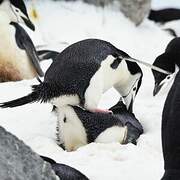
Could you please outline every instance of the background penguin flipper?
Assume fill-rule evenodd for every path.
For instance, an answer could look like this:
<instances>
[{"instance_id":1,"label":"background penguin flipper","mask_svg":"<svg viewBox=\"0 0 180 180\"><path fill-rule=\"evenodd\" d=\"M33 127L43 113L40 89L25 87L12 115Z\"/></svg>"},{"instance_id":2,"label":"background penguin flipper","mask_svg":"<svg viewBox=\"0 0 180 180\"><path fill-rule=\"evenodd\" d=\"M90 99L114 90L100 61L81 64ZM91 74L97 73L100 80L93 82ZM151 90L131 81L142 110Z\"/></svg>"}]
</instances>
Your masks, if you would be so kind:
<instances>
[{"instance_id":1,"label":"background penguin flipper","mask_svg":"<svg viewBox=\"0 0 180 180\"><path fill-rule=\"evenodd\" d=\"M40 61L38 56L34 45L31 39L25 30L18 24L13 22L13 23L10 24L13 25L14 25L16 30L16 35L15 33L16 41L16 42L19 48L25 50L35 69L39 76L42 77L44 76L44 73L41 68L39 63Z\"/></svg>"},{"instance_id":2,"label":"background penguin flipper","mask_svg":"<svg viewBox=\"0 0 180 180\"><path fill-rule=\"evenodd\" d=\"M38 53L37 54L40 60L40 61L49 60L47 59L52 59L54 62L55 58L59 55L59 52L51 50L40 50L36 52Z\"/></svg>"}]
</instances>

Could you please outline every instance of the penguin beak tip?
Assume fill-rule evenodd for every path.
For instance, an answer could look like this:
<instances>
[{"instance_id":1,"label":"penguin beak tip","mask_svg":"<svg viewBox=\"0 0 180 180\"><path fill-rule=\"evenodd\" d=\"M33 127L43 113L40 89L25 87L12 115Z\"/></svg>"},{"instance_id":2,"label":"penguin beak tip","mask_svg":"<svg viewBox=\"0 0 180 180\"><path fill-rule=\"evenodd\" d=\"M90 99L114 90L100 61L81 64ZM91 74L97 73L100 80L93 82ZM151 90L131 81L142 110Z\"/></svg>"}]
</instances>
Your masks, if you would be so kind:
<instances>
[{"instance_id":1,"label":"penguin beak tip","mask_svg":"<svg viewBox=\"0 0 180 180\"><path fill-rule=\"evenodd\" d=\"M29 28L33 31L35 31L35 26L34 25L29 18L27 19L23 17L21 18L25 21L24 22L28 28Z\"/></svg>"}]
</instances>

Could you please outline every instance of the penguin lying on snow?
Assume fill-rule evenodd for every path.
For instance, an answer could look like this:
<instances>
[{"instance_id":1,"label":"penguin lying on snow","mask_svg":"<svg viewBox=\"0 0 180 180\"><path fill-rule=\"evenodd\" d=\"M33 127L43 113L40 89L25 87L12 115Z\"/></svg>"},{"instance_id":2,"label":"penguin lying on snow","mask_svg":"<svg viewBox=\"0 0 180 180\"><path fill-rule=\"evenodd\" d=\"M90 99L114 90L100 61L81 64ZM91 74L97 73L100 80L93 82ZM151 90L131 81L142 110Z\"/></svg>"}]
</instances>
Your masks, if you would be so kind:
<instances>
[{"instance_id":1,"label":"penguin lying on snow","mask_svg":"<svg viewBox=\"0 0 180 180\"><path fill-rule=\"evenodd\" d=\"M50 101L54 106L61 107L65 105L79 105L90 111L95 112L99 111L97 107L102 94L107 90L113 86L122 95L127 106L128 110L132 111L133 103L135 97L140 87L142 79L142 72L139 66L134 61L139 61L132 58L124 52L118 49L110 43L102 40L96 39L88 39L77 42L68 47L59 54L53 62L46 72L44 80L41 84L33 86L33 92L26 96L6 103L2 103L0 107L13 107L20 106L25 104L39 101L44 102ZM166 72L150 65L151 67L159 71L166 73Z\"/></svg>"},{"instance_id":2,"label":"penguin lying on snow","mask_svg":"<svg viewBox=\"0 0 180 180\"><path fill-rule=\"evenodd\" d=\"M169 72L169 74L165 74L152 70L153 76L154 76L155 84L154 90L153 93L154 97L157 94L164 85L173 80L175 75L179 69L180 65L180 38L178 37L170 41L166 48L165 52L156 58L153 64L154 65L158 67L162 68Z\"/></svg>"},{"instance_id":3,"label":"penguin lying on snow","mask_svg":"<svg viewBox=\"0 0 180 180\"><path fill-rule=\"evenodd\" d=\"M1 26L0 35L1 40L0 45L0 82L14 81L33 78L38 76L42 77L44 74L39 64L39 59L36 52L34 45L29 36L26 32L18 23L23 23L32 30L35 30L35 28L28 16L25 4L22 0L0 0L0 28Z\"/></svg>"},{"instance_id":4,"label":"penguin lying on snow","mask_svg":"<svg viewBox=\"0 0 180 180\"><path fill-rule=\"evenodd\" d=\"M164 164L165 172L163 177L162 180L179 180L180 178L180 131L179 133L180 125L180 71L179 71L176 76L173 84L170 90L166 99L163 111L162 118L162 144L164 159Z\"/></svg>"},{"instance_id":5,"label":"penguin lying on snow","mask_svg":"<svg viewBox=\"0 0 180 180\"><path fill-rule=\"evenodd\" d=\"M143 133L143 129L140 123L132 113L128 112L126 107L121 100L116 105L111 108L113 114L103 113L92 113L81 108L76 106L65 106L60 108L56 108L56 113L58 117L57 126L57 141L59 145L68 151L72 151L82 146L92 142L105 143L118 142L122 144L126 144L130 142L136 144L136 141L141 134Z\"/></svg>"},{"instance_id":6,"label":"penguin lying on snow","mask_svg":"<svg viewBox=\"0 0 180 180\"><path fill-rule=\"evenodd\" d=\"M83 174L79 171L74 168L71 167L64 164L57 163L53 160L49 158L44 156L40 156L43 160L50 163L52 167L52 168L55 172L55 173L60 179L61 180L88 180L88 178Z\"/></svg>"}]
</instances>

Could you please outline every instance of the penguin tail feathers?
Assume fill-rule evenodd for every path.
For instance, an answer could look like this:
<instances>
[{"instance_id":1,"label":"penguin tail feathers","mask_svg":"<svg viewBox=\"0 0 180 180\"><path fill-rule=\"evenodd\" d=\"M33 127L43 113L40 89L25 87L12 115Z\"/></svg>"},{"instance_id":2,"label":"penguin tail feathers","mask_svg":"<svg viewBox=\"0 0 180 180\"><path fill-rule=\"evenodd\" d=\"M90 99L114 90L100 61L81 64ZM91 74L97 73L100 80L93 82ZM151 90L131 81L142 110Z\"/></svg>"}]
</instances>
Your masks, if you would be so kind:
<instances>
[{"instance_id":1,"label":"penguin tail feathers","mask_svg":"<svg viewBox=\"0 0 180 180\"><path fill-rule=\"evenodd\" d=\"M40 102L48 102L46 101L50 100L46 94L46 91L44 91L48 86L47 87L47 83L42 83L38 85L33 85L32 88L32 93L31 93L26 96L10 101L2 103L0 103L0 108L11 108L24 105L30 103L42 101Z\"/></svg>"}]
</instances>

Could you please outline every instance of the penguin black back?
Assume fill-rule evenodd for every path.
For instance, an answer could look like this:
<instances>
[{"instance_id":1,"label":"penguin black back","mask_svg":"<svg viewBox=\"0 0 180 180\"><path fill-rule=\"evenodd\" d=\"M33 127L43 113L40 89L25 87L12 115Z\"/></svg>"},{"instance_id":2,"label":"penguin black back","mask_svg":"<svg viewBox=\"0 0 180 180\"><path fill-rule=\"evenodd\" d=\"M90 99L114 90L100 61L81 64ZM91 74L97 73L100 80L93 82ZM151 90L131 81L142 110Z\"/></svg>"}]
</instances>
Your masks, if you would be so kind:
<instances>
[{"instance_id":1,"label":"penguin black back","mask_svg":"<svg viewBox=\"0 0 180 180\"><path fill-rule=\"evenodd\" d=\"M165 51L166 53L175 54L180 54L180 37L179 37L172 39L168 44Z\"/></svg>"},{"instance_id":2,"label":"penguin black back","mask_svg":"<svg viewBox=\"0 0 180 180\"><path fill-rule=\"evenodd\" d=\"M179 131L180 127L180 120L179 122L180 116L180 90L179 92L180 86L180 71L176 76L175 80L170 90L166 99L163 111L162 120L162 143L164 159L164 163L165 173L163 179L163 180L180 179L180 148L179 150L180 144L180 135Z\"/></svg>"},{"instance_id":3,"label":"penguin black back","mask_svg":"<svg viewBox=\"0 0 180 180\"><path fill-rule=\"evenodd\" d=\"M100 134L108 128L113 126L111 125L118 126L123 126L123 125L120 119L111 114L103 113L94 113L83 110L81 108L74 106L73 107L73 108L77 115L81 121L86 130L87 135L88 143L94 142L95 140L98 136Z\"/></svg>"}]
</instances>

